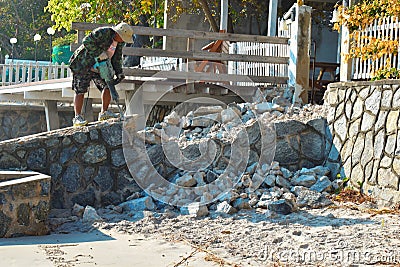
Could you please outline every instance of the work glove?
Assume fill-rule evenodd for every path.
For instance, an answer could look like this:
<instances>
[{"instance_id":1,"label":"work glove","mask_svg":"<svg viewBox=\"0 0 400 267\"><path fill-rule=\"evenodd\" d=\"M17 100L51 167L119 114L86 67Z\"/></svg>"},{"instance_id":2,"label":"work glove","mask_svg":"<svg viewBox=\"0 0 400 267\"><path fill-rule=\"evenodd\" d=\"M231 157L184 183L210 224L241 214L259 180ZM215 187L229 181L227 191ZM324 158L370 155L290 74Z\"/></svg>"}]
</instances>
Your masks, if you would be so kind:
<instances>
[{"instance_id":1,"label":"work glove","mask_svg":"<svg viewBox=\"0 0 400 267\"><path fill-rule=\"evenodd\" d=\"M97 58L97 61L103 61L108 59L108 56L106 52L102 52Z\"/></svg>"},{"instance_id":2,"label":"work glove","mask_svg":"<svg viewBox=\"0 0 400 267\"><path fill-rule=\"evenodd\" d=\"M125 77L123 73L119 73L116 75L117 77L114 82L116 84L120 83Z\"/></svg>"}]
</instances>

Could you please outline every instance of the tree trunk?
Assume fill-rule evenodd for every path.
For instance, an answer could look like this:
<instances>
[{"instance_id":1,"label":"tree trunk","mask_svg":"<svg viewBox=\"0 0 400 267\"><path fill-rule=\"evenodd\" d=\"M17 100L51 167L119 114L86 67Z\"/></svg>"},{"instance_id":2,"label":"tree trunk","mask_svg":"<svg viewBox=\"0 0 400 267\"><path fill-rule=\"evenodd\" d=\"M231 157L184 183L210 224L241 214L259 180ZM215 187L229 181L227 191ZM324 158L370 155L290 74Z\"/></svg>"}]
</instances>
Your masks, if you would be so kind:
<instances>
[{"instance_id":1,"label":"tree trunk","mask_svg":"<svg viewBox=\"0 0 400 267\"><path fill-rule=\"evenodd\" d=\"M219 29L217 24L214 18L211 13L211 12L207 3L207 1L203 0L199 0L199 2L201 5L206 17L210 24L213 31L215 32L219 32Z\"/></svg>"}]
</instances>

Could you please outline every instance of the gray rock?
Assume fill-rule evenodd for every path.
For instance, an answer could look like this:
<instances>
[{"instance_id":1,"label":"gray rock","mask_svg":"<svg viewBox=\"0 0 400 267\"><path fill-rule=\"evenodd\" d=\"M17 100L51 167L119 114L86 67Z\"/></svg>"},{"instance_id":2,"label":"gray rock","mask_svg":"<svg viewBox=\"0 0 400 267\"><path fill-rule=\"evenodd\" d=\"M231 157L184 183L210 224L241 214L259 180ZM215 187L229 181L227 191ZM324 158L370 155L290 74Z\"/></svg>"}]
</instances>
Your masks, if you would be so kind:
<instances>
[{"instance_id":1,"label":"gray rock","mask_svg":"<svg viewBox=\"0 0 400 267\"><path fill-rule=\"evenodd\" d=\"M253 173L255 174L252 177L251 182L249 188L251 193L252 192L253 192L260 187L260 186L264 181L264 177L263 177L257 173Z\"/></svg>"},{"instance_id":2,"label":"gray rock","mask_svg":"<svg viewBox=\"0 0 400 267\"><path fill-rule=\"evenodd\" d=\"M197 186L201 186L205 185L204 179L205 175L205 173L203 172L196 172L193 176L194 180L195 179Z\"/></svg>"},{"instance_id":3,"label":"gray rock","mask_svg":"<svg viewBox=\"0 0 400 267\"><path fill-rule=\"evenodd\" d=\"M286 179L290 179L292 176L293 175L292 172L287 169L283 167L280 168L280 169L284 178Z\"/></svg>"},{"instance_id":4,"label":"gray rock","mask_svg":"<svg viewBox=\"0 0 400 267\"><path fill-rule=\"evenodd\" d=\"M281 186L279 187L288 188L288 190L291 186L290 182L285 178L281 176L276 176L276 185Z\"/></svg>"},{"instance_id":5,"label":"gray rock","mask_svg":"<svg viewBox=\"0 0 400 267\"><path fill-rule=\"evenodd\" d=\"M75 154L77 151L78 150L77 147L73 146L74 147L67 147L62 150L60 154L60 163L63 164L64 164L71 160L75 155Z\"/></svg>"},{"instance_id":6,"label":"gray rock","mask_svg":"<svg viewBox=\"0 0 400 267\"><path fill-rule=\"evenodd\" d=\"M296 201L297 201L296 197L293 193L289 192L287 192L282 195L282 198L286 200L290 203L293 208L293 211L297 211L298 209L298 207Z\"/></svg>"},{"instance_id":7,"label":"gray rock","mask_svg":"<svg viewBox=\"0 0 400 267\"><path fill-rule=\"evenodd\" d=\"M61 165L57 163L54 163L50 165L50 174L52 178L52 179L57 180L58 180L59 177L62 171L62 167Z\"/></svg>"},{"instance_id":8,"label":"gray rock","mask_svg":"<svg viewBox=\"0 0 400 267\"><path fill-rule=\"evenodd\" d=\"M72 203L77 203L84 206L89 205L95 205L96 199L96 193L94 189L90 185L85 191L78 194L76 194L71 198Z\"/></svg>"},{"instance_id":9,"label":"gray rock","mask_svg":"<svg viewBox=\"0 0 400 267\"><path fill-rule=\"evenodd\" d=\"M232 214L237 212L237 210L233 207L226 201L222 201L224 202L219 203L216 208L216 212L219 213L228 214Z\"/></svg>"},{"instance_id":10,"label":"gray rock","mask_svg":"<svg viewBox=\"0 0 400 267\"><path fill-rule=\"evenodd\" d=\"M164 157L163 147L162 146L157 144L158 145L154 145L147 149L147 155L153 165L157 165L163 161Z\"/></svg>"},{"instance_id":11,"label":"gray rock","mask_svg":"<svg viewBox=\"0 0 400 267\"><path fill-rule=\"evenodd\" d=\"M254 106L254 110L258 113L260 114L265 112L273 110L274 104L267 102L264 102L257 104Z\"/></svg>"},{"instance_id":12,"label":"gray rock","mask_svg":"<svg viewBox=\"0 0 400 267\"><path fill-rule=\"evenodd\" d=\"M245 209L249 209L251 208L249 202L249 200L247 199L239 198L232 202L234 208L239 209L237 210Z\"/></svg>"},{"instance_id":13,"label":"gray rock","mask_svg":"<svg viewBox=\"0 0 400 267\"><path fill-rule=\"evenodd\" d=\"M14 156L10 155L7 153L3 153L1 154L0 155L0 169L6 170L9 169L15 169L20 168L21 164Z\"/></svg>"},{"instance_id":14,"label":"gray rock","mask_svg":"<svg viewBox=\"0 0 400 267\"><path fill-rule=\"evenodd\" d=\"M209 213L208 209L206 205L203 205L198 202L194 203L192 203L187 206L184 206L180 208L181 214L186 215L191 215L197 217L203 217L208 215Z\"/></svg>"},{"instance_id":15,"label":"gray rock","mask_svg":"<svg viewBox=\"0 0 400 267\"><path fill-rule=\"evenodd\" d=\"M267 201L272 199L273 198L270 192L265 192L261 195L260 200L261 201Z\"/></svg>"},{"instance_id":16,"label":"gray rock","mask_svg":"<svg viewBox=\"0 0 400 267\"><path fill-rule=\"evenodd\" d=\"M223 107L219 106L202 106L198 108L193 112L194 117L195 116L201 116L209 114L220 113L224 110Z\"/></svg>"},{"instance_id":17,"label":"gray rock","mask_svg":"<svg viewBox=\"0 0 400 267\"><path fill-rule=\"evenodd\" d=\"M126 212L137 211L150 210L150 211L155 209L155 205L151 197L147 196L145 197L144 197L127 201L120 204L118 206L122 207L123 211Z\"/></svg>"},{"instance_id":18,"label":"gray rock","mask_svg":"<svg viewBox=\"0 0 400 267\"><path fill-rule=\"evenodd\" d=\"M280 162L281 162L289 163L298 162L299 158L299 152L294 149L290 146L286 140L282 139L277 139L276 144L275 158L274 159Z\"/></svg>"},{"instance_id":19,"label":"gray rock","mask_svg":"<svg viewBox=\"0 0 400 267\"><path fill-rule=\"evenodd\" d=\"M324 176L328 176L330 173L330 169L328 167L320 166L316 166L316 167L309 169L312 171L319 177Z\"/></svg>"},{"instance_id":20,"label":"gray rock","mask_svg":"<svg viewBox=\"0 0 400 267\"><path fill-rule=\"evenodd\" d=\"M76 203L75 203L72 209L72 213L71 214L73 215L81 218L83 216L85 209L86 208L82 206Z\"/></svg>"},{"instance_id":21,"label":"gray rock","mask_svg":"<svg viewBox=\"0 0 400 267\"><path fill-rule=\"evenodd\" d=\"M113 179L111 175L110 167L106 166L100 166L97 174L94 178L94 180L99 186L101 190L102 191L106 191L112 188L113 184L114 184Z\"/></svg>"},{"instance_id":22,"label":"gray rock","mask_svg":"<svg viewBox=\"0 0 400 267\"><path fill-rule=\"evenodd\" d=\"M286 215L291 213L295 211L296 209L297 208L293 207L293 203L289 200L285 199L281 199L279 200L273 201L269 201L269 203L267 205L268 210L276 212L276 213Z\"/></svg>"},{"instance_id":23,"label":"gray rock","mask_svg":"<svg viewBox=\"0 0 400 267\"><path fill-rule=\"evenodd\" d=\"M314 175L301 175L297 177L296 177L290 181L294 185L298 185L307 187L311 187L312 185L316 183L316 179Z\"/></svg>"},{"instance_id":24,"label":"gray rock","mask_svg":"<svg viewBox=\"0 0 400 267\"><path fill-rule=\"evenodd\" d=\"M256 162L247 167L246 172L248 172L250 174L254 174L258 166L258 163Z\"/></svg>"},{"instance_id":25,"label":"gray rock","mask_svg":"<svg viewBox=\"0 0 400 267\"><path fill-rule=\"evenodd\" d=\"M116 149L118 150L113 150L111 153L111 161L113 165L113 166L120 167L126 164L124 154L122 149Z\"/></svg>"},{"instance_id":26,"label":"gray rock","mask_svg":"<svg viewBox=\"0 0 400 267\"><path fill-rule=\"evenodd\" d=\"M84 223L88 223L90 224L98 221L102 221L103 219L99 216L94 208L90 206L86 206L85 210L84 211L82 220Z\"/></svg>"},{"instance_id":27,"label":"gray rock","mask_svg":"<svg viewBox=\"0 0 400 267\"><path fill-rule=\"evenodd\" d=\"M216 175L216 173L212 171L208 171L206 177L206 181L207 183L211 183L213 182L219 177L217 173Z\"/></svg>"},{"instance_id":28,"label":"gray rock","mask_svg":"<svg viewBox=\"0 0 400 267\"><path fill-rule=\"evenodd\" d=\"M269 175L268 175L265 177L264 182L267 186L271 187L275 186L276 176L271 174Z\"/></svg>"},{"instance_id":29,"label":"gray rock","mask_svg":"<svg viewBox=\"0 0 400 267\"><path fill-rule=\"evenodd\" d=\"M220 121L220 114L209 114L207 115L195 117L192 119L191 124L192 127L202 127L207 128L205 127L210 127L214 124Z\"/></svg>"},{"instance_id":30,"label":"gray rock","mask_svg":"<svg viewBox=\"0 0 400 267\"><path fill-rule=\"evenodd\" d=\"M221 202L226 201L229 203L230 203L239 198L240 196L237 192L233 191L230 191L224 194L220 197L218 198Z\"/></svg>"},{"instance_id":31,"label":"gray rock","mask_svg":"<svg viewBox=\"0 0 400 267\"><path fill-rule=\"evenodd\" d=\"M240 117L239 116L233 109L229 108L226 109L221 111L221 117L222 123L227 123L233 121L240 121Z\"/></svg>"},{"instance_id":32,"label":"gray rock","mask_svg":"<svg viewBox=\"0 0 400 267\"><path fill-rule=\"evenodd\" d=\"M193 177L193 176L187 173L182 176L177 178L176 180L176 184L180 186L186 187L190 187L195 186L197 182L196 181Z\"/></svg>"},{"instance_id":33,"label":"gray rock","mask_svg":"<svg viewBox=\"0 0 400 267\"><path fill-rule=\"evenodd\" d=\"M73 134L73 138L76 142L80 144L84 144L88 139L88 138L85 132L77 132Z\"/></svg>"},{"instance_id":34,"label":"gray rock","mask_svg":"<svg viewBox=\"0 0 400 267\"><path fill-rule=\"evenodd\" d=\"M122 124L120 123L116 123L114 124L110 124L109 127L105 127L101 128L101 133L104 141L109 145L113 147L118 146L122 144Z\"/></svg>"},{"instance_id":35,"label":"gray rock","mask_svg":"<svg viewBox=\"0 0 400 267\"><path fill-rule=\"evenodd\" d=\"M291 192L297 197L300 193L300 192L304 190L308 190L309 189L303 186L294 186L290 189L290 193Z\"/></svg>"},{"instance_id":36,"label":"gray rock","mask_svg":"<svg viewBox=\"0 0 400 267\"><path fill-rule=\"evenodd\" d=\"M96 129L90 129L89 134L91 140L98 140L99 136L98 130Z\"/></svg>"},{"instance_id":37,"label":"gray rock","mask_svg":"<svg viewBox=\"0 0 400 267\"><path fill-rule=\"evenodd\" d=\"M303 123L299 121L293 120L289 120L291 121L284 121L276 123L275 122L276 133L277 137L284 137L300 133L306 129L306 125Z\"/></svg>"},{"instance_id":38,"label":"gray rock","mask_svg":"<svg viewBox=\"0 0 400 267\"><path fill-rule=\"evenodd\" d=\"M164 118L164 122L165 122L172 125L178 125L180 122L180 116L174 111L172 111L169 115Z\"/></svg>"},{"instance_id":39,"label":"gray rock","mask_svg":"<svg viewBox=\"0 0 400 267\"><path fill-rule=\"evenodd\" d=\"M80 185L80 168L79 164L72 164L68 166L66 170L63 174L61 179L62 183L67 191L68 192L76 192Z\"/></svg>"},{"instance_id":40,"label":"gray rock","mask_svg":"<svg viewBox=\"0 0 400 267\"><path fill-rule=\"evenodd\" d=\"M44 148L40 148L32 151L28 154L27 161L28 168L31 170L41 170L45 168L46 168L47 163L46 156L46 151Z\"/></svg>"},{"instance_id":41,"label":"gray rock","mask_svg":"<svg viewBox=\"0 0 400 267\"><path fill-rule=\"evenodd\" d=\"M322 177L318 179L318 180L314 185L310 187L310 190L316 191L321 193L325 191L329 191L332 187L332 183L328 177L326 176L322 176Z\"/></svg>"},{"instance_id":42,"label":"gray rock","mask_svg":"<svg viewBox=\"0 0 400 267\"><path fill-rule=\"evenodd\" d=\"M314 132L311 132L303 134L300 137L300 141L302 153L307 157L313 159L317 161L323 159L323 154L325 146L325 141L322 136Z\"/></svg>"},{"instance_id":43,"label":"gray rock","mask_svg":"<svg viewBox=\"0 0 400 267\"><path fill-rule=\"evenodd\" d=\"M299 207L319 208L324 207L333 204L331 200L327 199L324 195L318 192L306 189L300 191L298 196L297 197L297 202L296 202Z\"/></svg>"},{"instance_id":44,"label":"gray rock","mask_svg":"<svg viewBox=\"0 0 400 267\"><path fill-rule=\"evenodd\" d=\"M83 162L90 164L93 164L101 162L107 159L107 151L105 146L101 144L94 144L90 145L86 148L84 154L83 152L82 158Z\"/></svg>"},{"instance_id":45,"label":"gray rock","mask_svg":"<svg viewBox=\"0 0 400 267\"><path fill-rule=\"evenodd\" d=\"M246 130L248 138L248 141L250 145L254 145L256 142L260 140L261 136L260 126L258 122L254 120L255 121L249 122L246 125ZM268 164L267 166L269 167ZM265 163L264 165L266 165Z\"/></svg>"}]
</instances>

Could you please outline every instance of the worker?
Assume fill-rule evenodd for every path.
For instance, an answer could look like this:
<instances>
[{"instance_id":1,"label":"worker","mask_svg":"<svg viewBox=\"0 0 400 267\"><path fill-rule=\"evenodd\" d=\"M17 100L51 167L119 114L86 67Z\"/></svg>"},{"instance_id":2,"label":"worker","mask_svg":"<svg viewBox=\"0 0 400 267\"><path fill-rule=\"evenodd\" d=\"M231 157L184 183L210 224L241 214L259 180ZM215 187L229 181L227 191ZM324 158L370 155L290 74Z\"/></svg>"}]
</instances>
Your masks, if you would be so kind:
<instances>
[{"instance_id":1,"label":"worker","mask_svg":"<svg viewBox=\"0 0 400 267\"><path fill-rule=\"evenodd\" d=\"M98 118L99 122L105 120L112 118L118 118L118 115L108 109L111 99L110 91L105 80L101 78L97 70L92 67L96 64L96 59L100 61L110 59L115 73L118 79L121 80L124 78L122 67L122 49L125 43L133 43L133 31L131 26L126 23L122 22L117 25L110 27L100 27L95 29L83 38L82 44L76 50L70 58L69 65L73 75L72 88L75 92L74 99L74 110L75 116L73 119L73 125L74 127L87 125L87 121L82 114L82 110L84 99L84 94L89 90L90 81L93 81L96 86L101 92L102 105Z\"/></svg>"}]
</instances>

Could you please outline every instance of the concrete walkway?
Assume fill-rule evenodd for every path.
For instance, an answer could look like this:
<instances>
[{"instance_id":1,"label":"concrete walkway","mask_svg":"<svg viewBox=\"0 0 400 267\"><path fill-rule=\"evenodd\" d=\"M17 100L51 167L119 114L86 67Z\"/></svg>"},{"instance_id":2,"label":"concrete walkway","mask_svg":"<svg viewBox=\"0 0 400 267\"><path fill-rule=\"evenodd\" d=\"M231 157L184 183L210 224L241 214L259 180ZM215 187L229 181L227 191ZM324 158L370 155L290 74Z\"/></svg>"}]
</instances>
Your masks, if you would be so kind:
<instances>
[{"instance_id":1,"label":"concrete walkway","mask_svg":"<svg viewBox=\"0 0 400 267\"><path fill-rule=\"evenodd\" d=\"M94 230L89 233L52 234L47 236L31 237L22 237L6 239L0 239L0 266L32 267L37 266L45 267L50 266L135 266L218 266L216 263L204 261L205 253L193 253L196 255L190 256L194 249L187 245L180 242L176 243L167 242L163 240L153 240L138 234L124 234ZM183 260L185 257L189 257L187 261Z\"/></svg>"}]
</instances>

